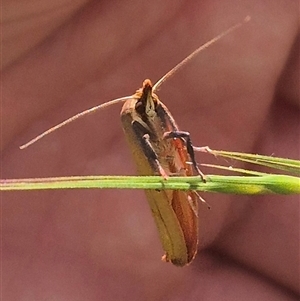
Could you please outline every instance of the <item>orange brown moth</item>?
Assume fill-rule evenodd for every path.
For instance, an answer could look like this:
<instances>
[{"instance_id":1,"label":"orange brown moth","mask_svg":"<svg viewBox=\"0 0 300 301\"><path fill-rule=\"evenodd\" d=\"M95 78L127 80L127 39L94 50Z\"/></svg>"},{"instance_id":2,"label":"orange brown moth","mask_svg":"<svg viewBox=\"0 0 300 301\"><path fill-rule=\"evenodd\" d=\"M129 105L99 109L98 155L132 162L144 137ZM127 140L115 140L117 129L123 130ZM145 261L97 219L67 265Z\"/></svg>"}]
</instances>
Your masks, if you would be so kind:
<instances>
[{"instance_id":1,"label":"orange brown moth","mask_svg":"<svg viewBox=\"0 0 300 301\"><path fill-rule=\"evenodd\" d=\"M246 17L243 22L235 25L198 48L166 74L153 86L150 80L145 80L141 89L137 90L134 95L116 99L91 108L76 115L51 128L20 147L22 150L55 130L81 117L116 103L125 102L121 111L121 122L135 162L137 166L138 175L161 175L165 181L173 175L186 176L199 175L205 183L205 177L199 169L195 159L193 146L188 132L180 131L174 119L168 109L159 99L155 92L162 83L201 51L232 31L249 21L251 17ZM157 227L162 245L165 252L163 259L177 266L184 266L190 264L197 252L198 244L198 199L202 200L196 191L162 190L145 190L149 205Z\"/></svg>"},{"instance_id":2,"label":"orange brown moth","mask_svg":"<svg viewBox=\"0 0 300 301\"><path fill-rule=\"evenodd\" d=\"M196 173L199 174L204 181L205 178L197 166L194 155L194 151L190 140L189 133L179 131L174 119L166 107L153 92L153 88L150 80L145 80L141 89L137 90L133 97L125 102L121 111L121 120L124 131L135 161L139 175L160 175L165 179L171 175L189 176L193 176L192 166L188 163L191 162ZM165 252L164 259L171 262L176 265L183 266L191 262L196 255L198 242L198 194L194 191L164 190L159 191L155 190L145 190L146 196L158 229L161 241Z\"/></svg>"}]
</instances>

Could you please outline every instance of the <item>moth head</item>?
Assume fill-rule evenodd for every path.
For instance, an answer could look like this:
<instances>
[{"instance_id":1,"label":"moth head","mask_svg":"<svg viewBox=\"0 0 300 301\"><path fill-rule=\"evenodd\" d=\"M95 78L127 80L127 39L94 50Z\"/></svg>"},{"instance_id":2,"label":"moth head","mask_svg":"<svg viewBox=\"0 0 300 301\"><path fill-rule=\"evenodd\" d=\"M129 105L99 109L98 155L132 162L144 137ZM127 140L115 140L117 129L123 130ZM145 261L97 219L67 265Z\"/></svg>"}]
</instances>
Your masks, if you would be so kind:
<instances>
[{"instance_id":1,"label":"moth head","mask_svg":"<svg viewBox=\"0 0 300 301\"><path fill-rule=\"evenodd\" d=\"M153 87L151 82L148 78L143 82L143 86L140 90L140 96L136 104L135 108L136 110L141 116L149 118L153 118L157 115L156 111L157 103L157 97L152 91L152 87Z\"/></svg>"}]
</instances>

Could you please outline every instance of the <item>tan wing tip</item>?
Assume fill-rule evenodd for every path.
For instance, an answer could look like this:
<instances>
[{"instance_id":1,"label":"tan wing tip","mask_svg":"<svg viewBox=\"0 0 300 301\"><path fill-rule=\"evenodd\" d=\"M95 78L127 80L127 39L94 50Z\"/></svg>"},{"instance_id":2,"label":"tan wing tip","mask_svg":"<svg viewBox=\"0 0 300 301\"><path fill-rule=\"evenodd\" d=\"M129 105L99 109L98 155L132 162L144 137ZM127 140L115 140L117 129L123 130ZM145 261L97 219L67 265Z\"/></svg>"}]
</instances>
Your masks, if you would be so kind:
<instances>
[{"instance_id":1,"label":"tan wing tip","mask_svg":"<svg viewBox=\"0 0 300 301\"><path fill-rule=\"evenodd\" d=\"M165 255L163 255L161 260L167 263L170 262L176 266L179 267L183 267L189 265L193 259L192 257L192 260L188 262L185 260L184 260L177 258L170 259L166 253Z\"/></svg>"}]
</instances>

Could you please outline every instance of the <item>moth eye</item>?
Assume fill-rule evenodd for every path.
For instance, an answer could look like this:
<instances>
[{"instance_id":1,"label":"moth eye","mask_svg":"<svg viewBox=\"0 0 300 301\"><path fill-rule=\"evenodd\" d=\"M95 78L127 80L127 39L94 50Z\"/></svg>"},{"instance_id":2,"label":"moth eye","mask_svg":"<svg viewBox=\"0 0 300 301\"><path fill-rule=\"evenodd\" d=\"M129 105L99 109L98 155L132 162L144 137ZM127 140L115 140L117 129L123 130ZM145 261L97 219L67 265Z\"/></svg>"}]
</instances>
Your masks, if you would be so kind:
<instances>
[{"instance_id":1,"label":"moth eye","mask_svg":"<svg viewBox=\"0 0 300 301\"><path fill-rule=\"evenodd\" d=\"M136 112L141 115L144 114L145 110L145 108L142 102L140 100L136 103L135 108Z\"/></svg>"}]
</instances>

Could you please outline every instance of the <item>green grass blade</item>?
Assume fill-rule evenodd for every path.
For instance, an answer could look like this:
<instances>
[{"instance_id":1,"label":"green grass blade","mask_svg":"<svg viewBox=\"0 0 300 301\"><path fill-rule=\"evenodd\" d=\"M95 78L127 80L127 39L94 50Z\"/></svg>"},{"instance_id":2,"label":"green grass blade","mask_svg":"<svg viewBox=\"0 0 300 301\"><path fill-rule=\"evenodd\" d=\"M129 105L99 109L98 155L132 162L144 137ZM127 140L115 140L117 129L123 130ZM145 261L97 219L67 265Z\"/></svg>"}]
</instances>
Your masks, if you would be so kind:
<instances>
[{"instance_id":1,"label":"green grass blade","mask_svg":"<svg viewBox=\"0 0 300 301\"><path fill-rule=\"evenodd\" d=\"M274 174L269 174L255 171L216 165L207 165L206 166L242 173L244 176L225 176L211 175L207 176L207 183L203 183L200 177L170 177L166 180L159 176L84 176L26 179L22 179L0 180L0 191L27 190L66 189L92 188L103 189L114 189L118 188L127 189L157 189L161 190L165 189L178 190L193 190L224 193L253 195L260 194L300 194L300 178L293 176ZM211 150L208 148L198 148L199 151L204 151L214 155L266 166L293 173L300 174L300 161L288 159L267 156L243 153Z\"/></svg>"},{"instance_id":2,"label":"green grass blade","mask_svg":"<svg viewBox=\"0 0 300 301\"><path fill-rule=\"evenodd\" d=\"M207 183L203 183L200 177L170 177L166 180L159 176L153 176L149 177L141 176L95 176L73 177L46 178L32 179L4 180L0 180L0 190L4 191L23 190L67 189L92 188L102 189L106 188L139 189L155 189L196 190L201 191L251 195L264 194L300 194L300 178L291 176L281 175L245 176L225 176L209 175L207 178Z\"/></svg>"},{"instance_id":3,"label":"green grass blade","mask_svg":"<svg viewBox=\"0 0 300 301\"><path fill-rule=\"evenodd\" d=\"M300 161L298 160L289 159L263 155L253 154L234 152L222 151L212 150L208 150L208 152L214 155L233 159L254 164L262 165L268 167L275 169L282 170L298 176L300 175Z\"/></svg>"}]
</instances>

